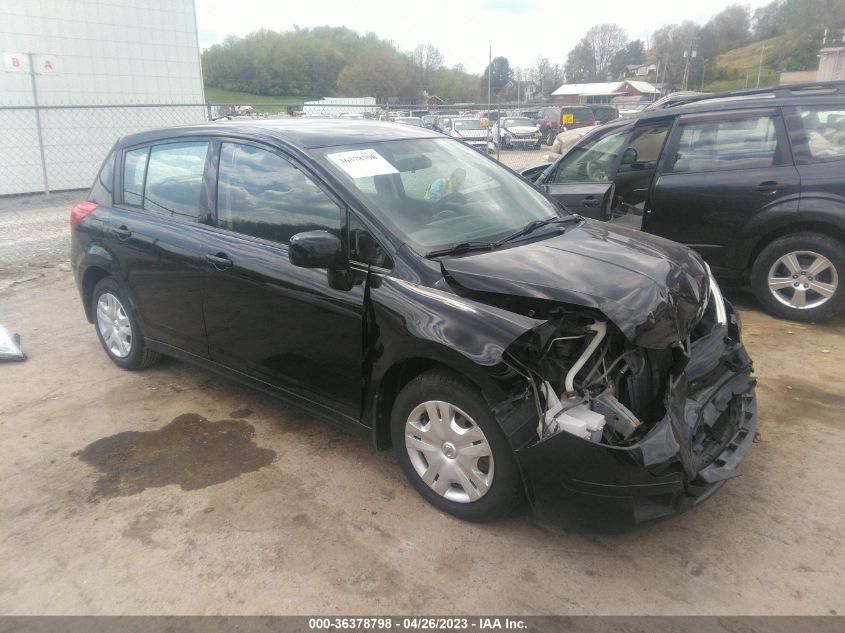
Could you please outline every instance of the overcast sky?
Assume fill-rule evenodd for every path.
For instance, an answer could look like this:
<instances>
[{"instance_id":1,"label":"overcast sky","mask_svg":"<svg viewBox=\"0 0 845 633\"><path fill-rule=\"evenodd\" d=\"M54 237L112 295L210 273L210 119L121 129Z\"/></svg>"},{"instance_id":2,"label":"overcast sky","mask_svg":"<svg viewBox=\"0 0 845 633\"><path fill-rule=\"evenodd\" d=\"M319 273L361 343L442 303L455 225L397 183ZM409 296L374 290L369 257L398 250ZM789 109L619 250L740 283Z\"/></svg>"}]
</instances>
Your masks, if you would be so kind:
<instances>
[{"instance_id":1,"label":"overcast sky","mask_svg":"<svg viewBox=\"0 0 845 633\"><path fill-rule=\"evenodd\" d=\"M200 44L203 49L231 34L241 36L262 28L281 31L290 30L295 26L308 27L324 25L345 26L361 33L374 32L381 38L393 41L399 50L410 51L419 43L431 43L443 53L447 67L462 63L468 71L481 73L487 64L488 46L493 45L493 56L507 56L512 67L530 67L538 57L547 57L554 63L564 63L568 52L592 25L613 21L623 27L631 39L645 39L660 26L690 19L702 24L734 1L726 0L427 0L418 3L405 0L255 0L240 4L231 0L195 0ZM748 4L752 10L765 4L770 0L750 0L739 4Z\"/></svg>"}]
</instances>

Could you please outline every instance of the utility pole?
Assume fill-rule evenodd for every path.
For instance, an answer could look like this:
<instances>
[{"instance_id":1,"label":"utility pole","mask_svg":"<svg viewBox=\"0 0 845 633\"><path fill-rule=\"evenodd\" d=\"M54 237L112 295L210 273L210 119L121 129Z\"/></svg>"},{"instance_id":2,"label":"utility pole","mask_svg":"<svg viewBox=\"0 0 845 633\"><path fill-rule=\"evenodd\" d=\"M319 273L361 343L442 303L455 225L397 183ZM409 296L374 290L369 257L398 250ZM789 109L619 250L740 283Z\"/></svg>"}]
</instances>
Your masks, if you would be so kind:
<instances>
[{"instance_id":1,"label":"utility pole","mask_svg":"<svg viewBox=\"0 0 845 633\"><path fill-rule=\"evenodd\" d=\"M41 118L41 111L39 105L35 69L36 56L34 52L27 52L28 62L34 110L36 117L36 128L40 154L44 192L47 196L50 194L42 129Z\"/></svg>"},{"instance_id":2,"label":"utility pole","mask_svg":"<svg viewBox=\"0 0 845 633\"><path fill-rule=\"evenodd\" d=\"M487 101L488 109L487 107L488 121L489 121L490 110L491 106L491 89L492 67L492 45L490 45L488 55L488 97Z\"/></svg>"},{"instance_id":3,"label":"utility pole","mask_svg":"<svg viewBox=\"0 0 845 633\"><path fill-rule=\"evenodd\" d=\"M760 84L762 67L764 56L765 46L764 42L761 47L760 58L758 67L757 82L756 87L759 88Z\"/></svg>"},{"instance_id":4,"label":"utility pole","mask_svg":"<svg viewBox=\"0 0 845 633\"><path fill-rule=\"evenodd\" d=\"M697 51L693 48L695 44L695 37L690 42L688 47L684 54L686 61L682 85L682 90L686 91L688 87L690 67L692 58L697 57Z\"/></svg>"}]
</instances>

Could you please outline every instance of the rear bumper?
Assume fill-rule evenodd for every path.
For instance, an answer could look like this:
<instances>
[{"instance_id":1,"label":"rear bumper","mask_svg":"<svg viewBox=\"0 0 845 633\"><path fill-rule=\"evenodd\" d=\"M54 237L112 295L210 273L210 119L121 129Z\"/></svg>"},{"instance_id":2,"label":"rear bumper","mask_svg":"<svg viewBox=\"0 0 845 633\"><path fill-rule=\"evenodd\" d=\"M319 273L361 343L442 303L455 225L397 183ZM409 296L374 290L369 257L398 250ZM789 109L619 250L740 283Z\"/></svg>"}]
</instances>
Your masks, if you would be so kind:
<instances>
[{"instance_id":1,"label":"rear bumper","mask_svg":"<svg viewBox=\"0 0 845 633\"><path fill-rule=\"evenodd\" d=\"M684 511L706 500L729 479L739 474L739 466L754 440L757 424L756 381L751 373L751 363L741 343L726 340L727 328L721 328L699 346L697 355L710 358L694 358L667 394L665 416L636 444L623 447L591 442L565 432L559 433L515 452L535 511L557 518L567 518L573 511L596 510L599 520L619 525L652 521ZM718 355L712 353L714 347L721 351Z\"/></svg>"}]
</instances>

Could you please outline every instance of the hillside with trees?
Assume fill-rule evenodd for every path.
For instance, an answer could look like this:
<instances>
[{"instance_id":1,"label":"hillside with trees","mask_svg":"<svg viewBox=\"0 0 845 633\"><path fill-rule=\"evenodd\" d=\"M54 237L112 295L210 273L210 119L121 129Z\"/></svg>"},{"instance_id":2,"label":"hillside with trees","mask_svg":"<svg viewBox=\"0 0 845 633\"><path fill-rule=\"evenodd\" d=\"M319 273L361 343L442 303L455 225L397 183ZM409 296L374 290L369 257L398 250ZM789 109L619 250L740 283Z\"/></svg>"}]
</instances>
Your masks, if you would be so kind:
<instances>
[{"instance_id":1,"label":"hillside with trees","mask_svg":"<svg viewBox=\"0 0 845 633\"><path fill-rule=\"evenodd\" d=\"M430 45L420 45L412 54L398 52L392 44L372 33L362 35L343 27L317 27L283 32L261 30L243 37L231 36L205 50L202 55L203 74L207 85L218 89L268 96L306 99L340 95L349 97L374 96L383 102L388 99L410 102L418 101L424 93L435 94L448 101L473 101L479 98L479 77L463 71L461 67L445 68L442 53Z\"/></svg>"},{"instance_id":2,"label":"hillside with trees","mask_svg":"<svg viewBox=\"0 0 845 633\"><path fill-rule=\"evenodd\" d=\"M532 80L541 94L547 97L562 83L609 81L624 78L626 66L651 62L658 71L643 79L664 84L664 91L686 89L720 90L757 85L767 85L776 82L780 71L815 68L824 33L841 38L845 24L845 0L775 0L753 12L743 4L730 5L702 25L690 21L658 27L646 40L630 39L623 28L613 23L598 24L589 29L567 55L564 65L541 57L529 68L514 68L505 56L497 56L481 75L466 72L460 64L447 68L442 53L430 44L421 44L412 52L399 52L393 43L371 33L361 34L343 27L296 28L286 32L261 30L243 37L231 36L201 53L205 83L214 89L296 101L332 96L374 96L381 102L419 102L427 95L435 95L447 102L484 102L487 96L488 74L495 102L515 101L519 94L516 80Z\"/></svg>"}]
</instances>

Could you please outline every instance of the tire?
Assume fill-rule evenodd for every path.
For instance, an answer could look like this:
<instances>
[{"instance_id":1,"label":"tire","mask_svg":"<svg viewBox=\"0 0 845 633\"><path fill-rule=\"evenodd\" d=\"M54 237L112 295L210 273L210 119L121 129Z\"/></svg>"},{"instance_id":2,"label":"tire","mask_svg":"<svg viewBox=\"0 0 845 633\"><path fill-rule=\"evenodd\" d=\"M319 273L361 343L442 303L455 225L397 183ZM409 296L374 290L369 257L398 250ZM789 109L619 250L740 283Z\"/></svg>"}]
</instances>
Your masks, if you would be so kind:
<instances>
[{"instance_id":1,"label":"tire","mask_svg":"<svg viewBox=\"0 0 845 633\"><path fill-rule=\"evenodd\" d=\"M845 305L845 246L837 240L817 233L798 233L776 239L762 250L752 266L751 283L754 294L766 310L776 316L797 321L811 322L826 319L841 311Z\"/></svg>"},{"instance_id":2,"label":"tire","mask_svg":"<svg viewBox=\"0 0 845 633\"><path fill-rule=\"evenodd\" d=\"M524 495L520 472L513 451L485 401L477 390L458 376L445 370L433 370L415 377L398 394L391 412L391 434L393 447L402 469L409 481L426 500L440 510L467 521L482 522L506 517L522 500ZM453 421L448 427L435 424L427 411L433 411L436 421L446 418ZM428 472L437 473L437 479L430 485L422 478Z\"/></svg>"},{"instance_id":3,"label":"tire","mask_svg":"<svg viewBox=\"0 0 845 633\"><path fill-rule=\"evenodd\" d=\"M551 131L549 131L546 137L545 143L550 147L553 146L554 142L555 136Z\"/></svg>"},{"instance_id":4,"label":"tire","mask_svg":"<svg viewBox=\"0 0 845 633\"><path fill-rule=\"evenodd\" d=\"M108 277L97 282L92 294L91 307L96 332L102 346L109 357L117 366L127 370L138 370L149 366L159 360L160 355L146 347L138 322L124 291L114 278Z\"/></svg>"}]
</instances>

